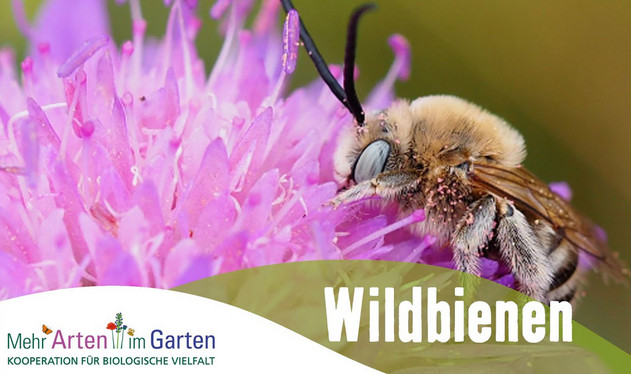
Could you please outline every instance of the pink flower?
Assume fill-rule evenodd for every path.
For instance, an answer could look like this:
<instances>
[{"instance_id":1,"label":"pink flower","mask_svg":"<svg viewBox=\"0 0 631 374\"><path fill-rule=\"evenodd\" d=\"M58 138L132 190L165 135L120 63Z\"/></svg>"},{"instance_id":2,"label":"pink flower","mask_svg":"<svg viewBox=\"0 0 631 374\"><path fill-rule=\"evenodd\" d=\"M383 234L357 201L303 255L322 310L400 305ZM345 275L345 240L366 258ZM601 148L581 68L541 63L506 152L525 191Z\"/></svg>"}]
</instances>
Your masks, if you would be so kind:
<instances>
[{"instance_id":1,"label":"pink flower","mask_svg":"<svg viewBox=\"0 0 631 374\"><path fill-rule=\"evenodd\" d=\"M30 54L15 71L12 51L3 48L0 53L0 299L46 290L86 285L131 285L166 288L220 273L255 266L286 262L325 259L378 259L417 262L453 267L450 250L433 246L433 237L414 238L404 227L424 218L420 211L399 220L392 209L383 211L359 204L334 210L327 204L338 191L332 159L339 133L353 122L350 115L319 79L288 94L285 88L298 54L298 19L295 11L286 16L284 30L278 30L279 4L277 0L265 0L251 30L242 27L253 3L247 0L218 0L209 13L221 21L226 40L214 65L206 72L193 43L201 22L194 13L196 1L164 1L171 6L166 34L160 41L145 40L145 23L138 0L129 0L133 21L132 39L117 47L109 36L104 5L99 1L50 0L44 5L37 23L31 27L16 8L17 21L31 44ZM396 56L390 72L371 94L365 106L368 110L386 107L394 97L392 90L395 79L405 79L409 73L409 46L400 35L389 40ZM512 280L507 269L490 260L483 265L483 275L510 285Z\"/></svg>"}]
</instances>

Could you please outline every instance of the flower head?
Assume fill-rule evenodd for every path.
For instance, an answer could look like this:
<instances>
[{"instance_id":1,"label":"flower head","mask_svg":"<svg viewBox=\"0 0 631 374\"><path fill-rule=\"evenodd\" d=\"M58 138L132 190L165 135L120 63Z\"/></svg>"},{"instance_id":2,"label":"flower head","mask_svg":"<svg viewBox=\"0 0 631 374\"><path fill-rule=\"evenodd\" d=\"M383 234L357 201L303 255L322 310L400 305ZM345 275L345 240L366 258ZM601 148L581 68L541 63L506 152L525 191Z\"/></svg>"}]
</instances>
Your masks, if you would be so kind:
<instances>
[{"instance_id":1,"label":"flower head","mask_svg":"<svg viewBox=\"0 0 631 374\"><path fill-rule=\"evenodd\" d=\"M110 330L115 330L116 328L116 324L112 322L108 323L106 328Z\"/></svg>"},{"instance_id":2,"label":"flower head","mask_svg":"<svg viewBox=\"0 0 631 374\"><path fill-rule=\"evenodd\" d=\"M31 43L30 54L15 71L12 51L0 49L0 191L0 299L38 291L84 285L133 285L166 288L227 271L281 262L326 259L379 259L429 263L453 268L450 249L439 248L431 236L419 238L410 234L404 227L424 219L420 212L401 219L394 210L357 205L334 210L328 203L338 191L332 159L339 133L353 122L351 117L320 80L286 94L286 85L298 57L298 15L294 10L287 15L282 32L276 28L280 2L265 0L251 30L243 26L253 4L247 0L218 0L209 13L220 21L225 37L220 54L208 74L193 45L201 20L195 15L196 1L164 1L171 8L165 37L152 42L145 39L146 24L138 0L129 0L133 21L132 39L117 47L109 35L105 10L100 2L75 2L52 0L46 3L34 27L16 12L19 24ZM409 48L403 36L394 36L389 40L396 57L390 71L372 92L365 105L368 110L387 107L393 99L393 82L409 75ZM483 265L483 274L510 285L507 270L491 260ZM119 312L114 329L121 329L122 317ZM340 68L332 66L332 71L339 76Z\"/></svg>"}]
</instances>

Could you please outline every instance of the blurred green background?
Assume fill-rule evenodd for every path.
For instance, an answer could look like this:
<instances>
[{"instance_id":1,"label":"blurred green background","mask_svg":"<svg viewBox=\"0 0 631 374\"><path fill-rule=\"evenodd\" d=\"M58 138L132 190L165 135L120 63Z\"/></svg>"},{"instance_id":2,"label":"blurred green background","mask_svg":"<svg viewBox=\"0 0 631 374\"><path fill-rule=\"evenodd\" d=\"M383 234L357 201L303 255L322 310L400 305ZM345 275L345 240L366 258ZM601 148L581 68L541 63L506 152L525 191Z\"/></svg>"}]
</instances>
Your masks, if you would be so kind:
<instances>
[{"instance_id":1,"label":"blurred green background","mask_svg":"<svg viewBox=\"0 0 631 374\"><path fill-rule=\"evenodd\" d=\"M503 117L525 136L529 154L525 165L545 181L568 181L574 192L574 204L607 230L612 250L618 251L627 264L631 264L631 172L631 140L631 1L619 0L475 0L377 0L378 10L362 19L357 61L362 74L357 85L362 97L386 72L393 58L386 40L393 33L401 33L411 42L413 63L411 80L397 84L397 96L409 98L431 94L452 94L468 99ZM604 283L599 276L592 276L586 297L576 310L577 320L631 353L631 288ZM347 17L359 1L319 0L293 0L328 63L342 62ZM197 44L207 66L211 66L221 44L216 22L208 18L208 10L213 2L200 0L198 11L204 23ZM0 7L0 45L14 47L20 59L24 56L25 42L15 27L8 1L2 1ZM150 35L160 36L164 31L168 13L159 0L143 0L142 4ZM128 4L118 7L110 0L109 5L115 39L119 42L129 39L131 30ZM292 84L298 86L316 78L316 73L303 52ZM41 1L26 0L29 15L34 15Z\"/></svg>"}]
</instances>

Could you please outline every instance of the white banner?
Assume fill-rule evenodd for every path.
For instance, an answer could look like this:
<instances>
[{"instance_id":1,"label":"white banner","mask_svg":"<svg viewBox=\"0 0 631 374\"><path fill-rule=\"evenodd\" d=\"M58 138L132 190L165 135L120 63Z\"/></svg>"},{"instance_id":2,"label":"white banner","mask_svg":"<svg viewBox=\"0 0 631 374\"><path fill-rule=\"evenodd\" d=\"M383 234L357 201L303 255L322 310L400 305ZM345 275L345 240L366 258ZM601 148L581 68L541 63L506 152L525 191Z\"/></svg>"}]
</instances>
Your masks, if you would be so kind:
<instances>
[{"instance_id":1,"label":"white banner","mask_svg":"<svg viewBox=\"0 0 631 374\"><path fill-rule=\"evenodd\" d=\"M166 290L130 287L88 287L53 291L0 301L0 373L113 373L196 373L200 372L211 373L320 373L324 372L373 373L377 371L351 360L267 319L230 305L196 296Z\"/></svg>"}]
</instances>

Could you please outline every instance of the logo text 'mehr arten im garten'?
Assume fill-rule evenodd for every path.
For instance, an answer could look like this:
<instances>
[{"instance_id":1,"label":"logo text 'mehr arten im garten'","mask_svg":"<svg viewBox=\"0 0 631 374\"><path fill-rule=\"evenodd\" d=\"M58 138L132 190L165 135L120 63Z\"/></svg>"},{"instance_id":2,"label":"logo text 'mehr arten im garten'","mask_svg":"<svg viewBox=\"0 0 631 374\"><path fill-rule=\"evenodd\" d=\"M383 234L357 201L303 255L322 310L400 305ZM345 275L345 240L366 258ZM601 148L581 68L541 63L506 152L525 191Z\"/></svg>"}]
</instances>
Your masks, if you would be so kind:
<instances>
[{"instance_id":1,"label":"logo text 'mehr arten im garten'","mask_svg":"<svg viewBox=\"0 0 631 374\"><path fill-rule=\"evenodd\" d=\"M216 349L216 337L212 334L195 334L188 331L176 334L168 333L159 328L154 329L147 335L137 333L135 329L124 323L122 313L116 313L114 320L103 324L105 332L99 333L86 333L79 331L68 333L60 329L56 330L50 325L42 324L41 333L7 333L7 351L15 350L24 353L39 350L55 351L66 350L71 350L76 352L102 350L124 350L129 353L139 349L146 353L155 350L168 350L170 356L138 356L126 355L113 357L92 355L84 356L69 356L57 357L43 354L39 356L27 355L8 356L8 365L214 365L216 357L203 355ZM184 350L188 353L194 353L194 356L172 356L173 350Z\"/></svg>"}]
</instances>

